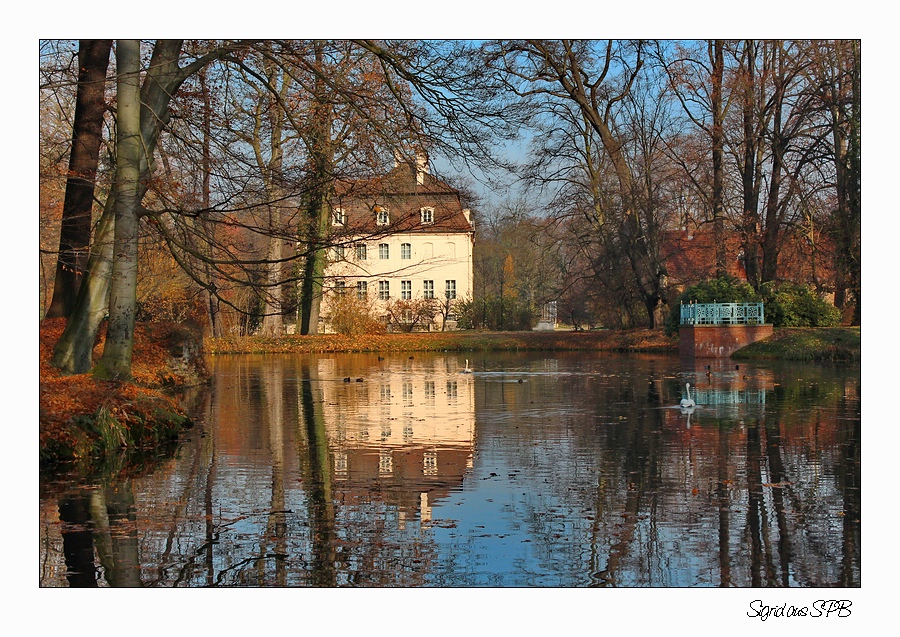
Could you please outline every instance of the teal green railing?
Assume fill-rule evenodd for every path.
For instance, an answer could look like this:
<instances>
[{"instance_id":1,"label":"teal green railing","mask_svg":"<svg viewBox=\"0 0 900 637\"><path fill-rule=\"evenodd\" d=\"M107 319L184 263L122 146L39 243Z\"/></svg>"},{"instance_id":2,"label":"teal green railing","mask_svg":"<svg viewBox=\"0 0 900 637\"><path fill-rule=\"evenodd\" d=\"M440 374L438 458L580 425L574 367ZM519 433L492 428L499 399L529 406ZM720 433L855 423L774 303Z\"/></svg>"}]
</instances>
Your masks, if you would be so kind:
<instances>
[{"instance_id":1,"label":"teal green railing","mask_svg":"<svg viewBox=\"0 0 900 637\"><path fill-rule=\"evenodd\" d=\"M764 314L763 303L693 303L689 304L682 304L680 308L680 325L732 325L743 324L756 325L764 323Z\"/></svg>"}]
</instances>

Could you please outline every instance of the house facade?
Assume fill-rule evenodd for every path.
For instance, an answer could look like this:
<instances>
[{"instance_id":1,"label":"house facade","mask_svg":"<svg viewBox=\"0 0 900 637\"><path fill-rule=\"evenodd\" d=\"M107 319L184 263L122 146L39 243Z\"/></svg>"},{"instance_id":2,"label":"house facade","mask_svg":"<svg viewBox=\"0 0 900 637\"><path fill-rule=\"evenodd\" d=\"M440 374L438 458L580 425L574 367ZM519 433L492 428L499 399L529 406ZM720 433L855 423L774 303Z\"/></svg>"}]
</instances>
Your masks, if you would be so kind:
<instances>
[{"instance_id":1,"label":"house facade","mask_svg":"<svg viewBox=\"0 0 900 637\"><path fill-rule=\"evenodd\" d=\"M323 331L332 331L328 319L331 310L345 294L370 303L375 313L393 329L401 328L404 321L414 324L417 329L454 329L453 301L471 297L473 290L473 251L475 230L470 211L462 206L459 192L430 174L426 160L420 158L414 163L398 162L392 171L378 178L338 182L332 204L332 247L325 273L325 290L322 303ZM414 316L410 309L398 316L398 308L410 307L423 299L436 311L433 317Z\"/></svg>"}]
</instances>

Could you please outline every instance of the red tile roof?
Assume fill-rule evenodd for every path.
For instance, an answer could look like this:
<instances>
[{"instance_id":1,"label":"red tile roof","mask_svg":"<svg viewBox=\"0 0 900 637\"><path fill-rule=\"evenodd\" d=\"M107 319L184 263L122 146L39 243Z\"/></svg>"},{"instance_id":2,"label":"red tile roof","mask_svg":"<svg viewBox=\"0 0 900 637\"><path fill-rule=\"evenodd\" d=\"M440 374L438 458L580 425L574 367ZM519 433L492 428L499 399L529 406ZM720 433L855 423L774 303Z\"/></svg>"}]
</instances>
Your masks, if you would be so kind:
<instances>
[{"instance_id":1,"label":"red tile roof","mask_svg":"<svg viewBox=\"0 0 900 637\"><path fill-rule=\"evenodd\" d=\"M387 234L399 232L442 233L451 232L474 232L474 227L464 212L458 192L444 182L427 173L421 173L422 183L418 182L415 166L402 164L383 176L369 179L337 182L332 208L340 208L346 216L345 230L351 234ZM385 226L376 223L377 212L381 209L387 209L390 222ZM422 223L421 208L433 208L433 223Z\"/></svg>"}]
</instances>

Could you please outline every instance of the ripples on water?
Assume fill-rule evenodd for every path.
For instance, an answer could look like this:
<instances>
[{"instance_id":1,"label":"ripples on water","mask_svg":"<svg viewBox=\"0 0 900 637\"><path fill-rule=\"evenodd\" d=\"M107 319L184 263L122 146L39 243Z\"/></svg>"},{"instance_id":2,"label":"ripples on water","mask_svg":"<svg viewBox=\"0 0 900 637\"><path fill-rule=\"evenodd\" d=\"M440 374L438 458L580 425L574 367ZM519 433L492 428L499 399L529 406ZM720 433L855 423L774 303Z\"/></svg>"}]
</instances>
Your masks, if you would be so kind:
<instances>
[{"instance_id":1,"label":"ripples on water","mask_svg":"<svg viewBox=\"0 0 900 637\"><path fill-rule=\"evenodd\" d=\"M83 482L47 479L42 483L40 574L41 586L465 586L635 587L860 586L860 371L786 365L768 367L716 362L708 375L704 364L685 365L676 358L582 354L473 355L474 374L461 374L465 361L455 355L378 356L358 354L314 357L216 357L212 387L194 398L198 424L168 457ZM687 381L699 406L690 413L677 407Z\"/></svg>"}]
</instances>

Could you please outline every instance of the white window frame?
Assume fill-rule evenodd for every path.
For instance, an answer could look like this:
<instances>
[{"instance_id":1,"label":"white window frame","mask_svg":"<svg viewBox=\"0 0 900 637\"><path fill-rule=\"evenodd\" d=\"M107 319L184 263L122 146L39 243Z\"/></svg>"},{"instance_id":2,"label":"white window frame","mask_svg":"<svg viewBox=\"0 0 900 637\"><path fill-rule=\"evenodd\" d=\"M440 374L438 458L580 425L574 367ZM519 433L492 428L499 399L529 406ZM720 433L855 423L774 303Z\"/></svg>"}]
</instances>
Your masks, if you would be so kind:
<instances>
[{"instance_id":1,"label":"white window frame","mask_svg":"<svg viewBox=\"0 0 900 637\"><path fill-rule=\"evenodd\" d=\"M401 243L400 249L401 251L401 260L411 260L411 243Z\"/></svg>"},{"instance_id":2,"label":"white window frame","mask_svg":"<svg viewBox=\"0 0 900 637\"><path fill-rule=\"evenodd\" d=\"M379 300L390 300L390 281L384 280L379 281L379 289L378 296Z\"/></svg>"},{"instance_id":3,"label":"white window frame","mask_svg":"<svg viewBox=\"0 0 900 637\"><path fill-rule=\"evenodd\" d=\"M359 244L356 244L355 248L356 258L357 261L363 261L367 260L367 246L364 242Z\"/></svg>"},{"instance_id":4,"label":"white window frame","mask_svg":"<svg viewBox=\"0 0 900 637\"><path fill-rule=\"evenodd\" d=\"M426 299L434 299L434 280L423 280L423 297Z\"/></svg>"},{"instance_id":5,"label":"white window frame","mask_svg":"<svg viewBox=\"0 0 900 637\"><path fill-rule=\"evenodd\" d=\"M401 300L410 300L412 297L412 281L408 280L401 280Z\"/></svg>"},{"instance_id":6,"label":"white window frame","mask_svg":"<svg viewBox=\"0 0 900 637\"><path fill-rule=\"evenodd\" d=\"M434 224L434 207L423 207L420 209L421 221L422 224Z\"/></svg>"},{"instance_id":7,"label":"white window frame","mask_svg":"<svg viewBox=\"0 0 900 637\"><path fill-rule=\"evenodd\" d=\"M390 213L388 209L380 206L375 206L376 218L376 224L380 226L390 224Z\"/></svg>"},{"instance_id":8,"label":"white window frame","mask_svg":"<svg viewBox=\"0 0 900 637\"><path fill-rule=\"evenodd\" d=\"M332 210L332 225L337 226L343 226L347 223L347 218L346 214L343 209L338 207Z\"/></svg>"},{"instance_id":9,"label":"white window frame","mask_svg":"<svg viewBox=\"0 0 900 637\"><path fill-rule=\"evenodd\" d=\"M388 243L379 243L378 247L379 249L379 259L384 260L388 260L390 257L390 251Z\"/></svg>"},{"instance_id":10,"label":"white window frame","mask_svg":"<svg viewBox=\"0 0 900 637\"><path fill-rule=\"evenodd\" d=\"M445 280L445 298L453 300L457 298L457 291L456 280Z\"/></svg>"},{"instance_id":11,"label":"white window frame","mask_svg":"<svg viewBox=\"0 0 900 637\"><path fill-rule=\"evenodd\" d=\"M356 285L357 291L357 300L367 300L368 296L367 281L358 281Z\"/></svg>"}]
</instances>

